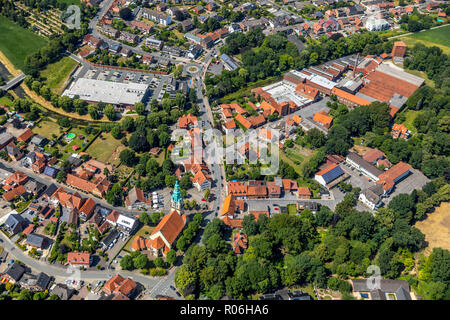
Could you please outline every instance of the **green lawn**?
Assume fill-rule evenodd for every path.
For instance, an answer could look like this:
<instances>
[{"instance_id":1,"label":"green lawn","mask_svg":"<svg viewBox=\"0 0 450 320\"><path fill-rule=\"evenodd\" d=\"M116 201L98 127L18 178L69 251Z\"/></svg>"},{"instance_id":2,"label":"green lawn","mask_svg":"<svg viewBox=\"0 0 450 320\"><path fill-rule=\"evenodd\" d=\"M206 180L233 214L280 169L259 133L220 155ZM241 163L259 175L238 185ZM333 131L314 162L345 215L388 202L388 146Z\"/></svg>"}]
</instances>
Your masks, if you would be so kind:
<instances>
[{"instance_id":1,"label":"green lawn","mask_svg":"<svg viewBox=\"0 0 450 320\"><path fill-rule=\"evenodd\" d=\"M56 123L52 121L48 120L49 121L41 121L38 125L33 128L32 129L33 132L40 135L45 137L50 140L52 140L53 139L52 134L54 134L57 136L61 135L60 134L60 126Z\"/></svg>"},{"instance_id":2,"label":"green lawn","mask_svg":"<svg viewBox=\"0 0 450 320\"><path fill-rule=\"evenodd\" d=\"M77 62L70 57L64 56L63 58L56 62L48 65L45 69L41 71L41 77L45 78L45 83L53 92L57 94L61 94L65 86L65 82L68 78L70 74L77 64Z\"/></svg>"},{"instance_id":3,"label":"green lawn","mask_svg":"<svg viewBox=\"0 0 450 320\"><path fill-rule=\"evenodd\" d=\"M405 114L406 119L405 120L403 123L412 133L415 133L417 130L413 124L414 119L421 113L420 111L410 110L407 109L401 113Z\"/></svg>"},{"instance_id":4,"label":"green lawn","mask_svg":"<svg viewBox=\"0 0 450 320\"><path fill-rule=\"evenodd\" d=\"M38 50L47 44L47 40L41 37L29 30L25 29L14 23L4 17L0 16L0 49L16 68L23 69L26 56Z\"/></svg>"},{"instance_id":5,"label":"green lawn","mask_svg":"<svg viewBox=\"0 0 450 320\"><path fill-rule=\"evenodd\" d=\"M12 105L12 102L8 97L4 96L0 98L0 104L1 106L5 105L3 106L8 106L8 107Z\"/></svg>"},{"instance_id":6,"label":"green lawn","mask_svg":"<svg viewBox=\"0 0 450 320\"><path fill-rule=\"evenodd\" d=\"M112 156L114 152L118 147L122 145L120 140L115 139L110 133L102 133L89 147L86 151L90 156L98 160L105 163L112 162Z\"/></svg>"},{"instance_id":7,"label":"green lawn","mask_svg":"<svg viewBox=\"0 0 450 320\"><path fill-rule=\"evenodd\" d=\"M398 38L405 42L408 46L412 46L416 43L422 43L427 46L436 46L441 48L445 54L450 54L450 36L449 38L450 30L450 25L448 25L443 27L435 29L422 32L418 32L408 36Z\"/></svg>"},{"instance_id":8,"label":"green lawn","mask_svg":"<svg viewBox=\"0 0 450 320\"><path fill-rule=\"evenodd\" d=\"M77 136L76 137L70 141L67 145L61 148L63 155L62 159L64 160L74 153L79 153L85 144L89 143L94 137L95 135L91 134L89 135L84 132L83 127L77 127L79 128L74 128L70 129L68 133L73 133ZM80 148L76 151L71 148L77 144ZM67 142L64 135L61 139L61 140L67 143ZM81 136L84 138L79 138Z\"/></svg>"},{"instance_id":9,"label":"green lawn","mask_svg":"<svg viewBox=\"0 0 450 320\"><path fill-rule=\"evenodd\" d=\"M73 4L78 5L80 4L80 0L57 0L58 3L66 3L67 5L71 5Z\"/></svg>"}]
</instances>

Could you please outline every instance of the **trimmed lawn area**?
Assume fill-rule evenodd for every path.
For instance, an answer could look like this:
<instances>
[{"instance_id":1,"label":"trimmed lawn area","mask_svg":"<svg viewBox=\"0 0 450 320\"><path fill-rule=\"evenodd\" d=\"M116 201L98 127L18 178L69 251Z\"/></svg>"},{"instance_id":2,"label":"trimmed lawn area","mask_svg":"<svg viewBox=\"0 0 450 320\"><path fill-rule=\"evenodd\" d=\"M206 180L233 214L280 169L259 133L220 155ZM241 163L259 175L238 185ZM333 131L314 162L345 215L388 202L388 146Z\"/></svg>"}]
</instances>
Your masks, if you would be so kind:
<instances>
[{"instance_id":1,"label":"trimmed lawn area","mask_svg":"<svg viewBox=\"0 0 450 320\"><path fill-rule=\"evenodd\" d=\"M8 97L4 96L0 98L0 105L8 106L8 107L12 105L12 102Z\"/></svg>"},{"instance_id":2,"label":"trimmed lawn area","mask_svg":"<svg viewBox=\"0 0 450 320\"><path fill-rule=\"evenodd\" d=\"M38 50L47 44L47 40L41 37L29 30L21 27L2 16L0 16L0 49L16 68L23 69L26 56Z\"/></svg>"},{"instance_id":3,"label":"trimmed lawn area","mask_svg":"<svg viewBox=\"0 0 450 320\"><path fill-rule=\"evenodd\" d=\"M37 134L45 137L50 140L52 140L53 139L52 134L54 134L57 136L61 135L60 134L60 127L57 123L50 120L44 120L46 121L42 121L35 126L32 130L33 132Z\"/></svg>"},{"instance_id":4,"label":"trimmed lawn area","mask_svg":"<svg viewBox=\"0 0 450 320\"><path fill-rule=\"evenodd\" d=\"M414 34L399 38L407 44L407 45L412 47L416 43L422 43L427 46L436 46L441 48L445 54L450 54L450 37L448 36L450 32L450 25L448 25L443 27L431 30L426 30L428 31L414 33Z\"/></svg>"},{"instance_id":5,"label":"trimmed lawn area","mask_svg":"<svg viewBox=\"0 0 450 320\"><path fill-rule=\"evenodd\" d=\"M63 160L69 157L71 154L80 152L82 147L89 142L96 136L92 134L89 135L84 132L83 127L76 127L78 128L73 128L68 131L67 133L74 133L76 136L65 146L61 148L62 150L63 156L62 158ZM64 135L61 139L61 141L68 143ZM76 151L71 148L76 145L80 147Z\"/></svg>"},{"instance_id":6,"label":"trimmed lawn area","mask_svg":"<svg viewBox=\"0 0 450 320\"><path fill-rule=\"evenodd\" d=\"M147 236L151 234L155 228L155 226L151 226L145 225L139 229L133 237L128 240L124 247L124 249L131 252L131 245L134 238L139 236L143 236L143 237Z\"/></svg>"},{"instance_id":7,"label":"trimmed lawn area","mask_svg":"<svg viewBox=\"0 0 450 320\"><path fill-rule=\"evenodd\" d=\"M22 213L28 206L31 202L31 200L29 201L22 201L16 204L16 210L18 213Z\"/></svg>"},{"instance_id":8,"label":"trimmed lawn area","mask_svg":"<svg viewBox=\"0 0 450 320\"><path fill-rule=\"evenodd\" d=\"M403 123L412 133L416 133L417 131L417 130L413 124L414 119L419 115L421 114L421 111L418 111L406 109L401 113L404 114L405 114L406 119Z\"/></svg>"},{"instance_id":9,"label":"trimmed lawn area","mask_svg":"<svg viewBox=\"0 0 450 320\"><path fill-rule=\"evenodd\" d=\"M118 147L122 145L120 139L118 140L112 137L111 133L102 133L89 147L86 151L88 154L97 160L106 163L110 163L114 160L113 155Z\"/></svg>"},{"instance_id":10,"label":"trimmed lawn area","mask_svg":"<svg viewBox=\"0 0 450 320\"><path fill-rule=\"evenodd\" d=\"M65 86L65 83L68 79L70 74L78 63L70 57L64 56L63 58L56 62L48 65L45 69L40 72L41 76L46 79L45 83L53 92L57 94L61 94Z\"/></svg>"}]
</instances>

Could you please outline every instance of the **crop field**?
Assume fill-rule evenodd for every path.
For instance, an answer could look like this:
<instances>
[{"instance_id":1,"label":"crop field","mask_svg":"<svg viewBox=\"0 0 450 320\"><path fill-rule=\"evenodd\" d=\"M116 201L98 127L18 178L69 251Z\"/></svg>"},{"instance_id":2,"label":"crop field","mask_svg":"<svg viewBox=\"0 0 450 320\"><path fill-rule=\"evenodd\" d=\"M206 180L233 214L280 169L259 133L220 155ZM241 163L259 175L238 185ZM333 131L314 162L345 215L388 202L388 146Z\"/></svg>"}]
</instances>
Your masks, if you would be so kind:
<instances>
[{"instance_id":1,"label":"crop field","mask_svg":"<svg viewBox=\"0 0 450 320\"><path fill-rule=\"evenodd\" d=\"M42 47L46 45L47 41L45 38L40 37L31 31L23 28L7 19L4 17L0 16L0 49L16 68L23 69L26 56L38 50Z\"/></svg>"},{"instance_id":2,"label":"crop field","mask_svg":"<svg viewBox=\"0 0 450 320\"><path fill-rule=\"evenodd\" d=\"M422 43L427 46L436 46L441 48L445 54L450 54L450 39L449 35L450 31L450 25L448 25L443 27L425 31L421 32L414 33L414 34L398 38L403 41L409 46L413 46L417 43Z\"/></svg>"}]
</instances>

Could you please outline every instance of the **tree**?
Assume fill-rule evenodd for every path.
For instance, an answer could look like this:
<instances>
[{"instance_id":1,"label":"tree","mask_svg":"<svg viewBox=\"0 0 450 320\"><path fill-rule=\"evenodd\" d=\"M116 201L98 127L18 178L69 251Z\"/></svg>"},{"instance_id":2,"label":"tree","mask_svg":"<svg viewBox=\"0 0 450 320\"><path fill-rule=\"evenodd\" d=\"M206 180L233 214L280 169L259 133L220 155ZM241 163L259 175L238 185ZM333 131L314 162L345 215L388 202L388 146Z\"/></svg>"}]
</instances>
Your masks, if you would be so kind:
<instances>
[{"instance_id":1,"label":"tree","mask_svg":"<svg viewBox=\"0 0 450 320\"><path fill-rule=\"evenodd\" d=\"M113 106L109 104L105 107L104 112L107 118L111 121L115 121L116 119L116 112L114 106Z\"/></svg>"},{"instance_id":2,"label":"tree","mask_svg":"<svg viewBox=\"0 0 450 320\"><path fill-rule=\"evenodd\" d=\"M135 110L138 115L143 115L145 112L145 107L144 103L140 102L139 102L134 105Z\"/></svg>"},{"instance_id":3,"label":"tree","mask_svg":"<svg viewBox=\"0 0 450 320\"><path fill-rule=\"evenodd\" d=\"M133 264L136 269L143 269L147 266L149 261L148 260L147 256L144 254L140 254L135 258L133 260Z\"/></svg>"},{"instance_id":4,"label":"tree","mask_svg":"<svg viewBox=\"0 0 450 320\"><path fill-rule=\"evenodd\" d=\"M119 12L120 17L123 19L128 21L129 20L132 18L132 12L130 8L126 7L124 8L122 8Z\"/></svg>"},{"instance_id":5,"label":"tree","mask_svg":"<svg viewBox=\"0 0 450 320\"><path fill-rule=\"evenodd\" d=\"M97 109L98 108L92 105L91 104L88 108L88 112L92 119L94 120L98 120L100 119L100 115Z\"/></svg>"},{"instance_id":6,"label":"tree","mask_svg":"<svg viewBox=\"0 0 450 320\"><path fill-rule=\"evenodd\" d=\"M313 128L307 132L305 137L305 141L309 144L310 144L312 148L318 148L324 145L326 138L324 133L316 128Z\"/></svg>"},{"instance_id":7,"label":"tree","mask_svg":"<svg viewBox=\"0 0 450 320\"><path fill-rule=\"evenodd\" d=\"M111 131L111 135L116 139L118 140L121 139L123 134L122 135L122 131L120 127L121 126L114 126Z\"/></svg>"},{"instance_id":8,"label":"tree","mask_svg":"<svg viewBox=\"0 0 450 320\"><path fill-rule=\"evenodd\" d=\"M133 264L133 260L131 256L129 255L125 255L120 261L120 265L123 270L132 270L134 265Z\"/></svg>"},{"instance_id":9,"label":"tree","mask_svg":"<svg viewBox=\"0 0 450 320\"><path fill-rule=\"evenodd\" d=\"M176 253L176 251L172 249L167 253L166 258L167 263L170 263L168 264L173 265L175 262L177 258Z\"/></svg>"},{"instance_id":10,"label":"tree","mask_svg":"<svg viewBox=\"0 0 450 320\"><path fill-rule=\"evenodd\" d=\"M137 158L134 151L129 149L125 149L120 153L119 158L121 162L122 162L129 167L133 167L136 163L137 162Z\"/></svg>"},{"instance_id":11,"label":"tree","mask_svg":"<svg viewBox=\"0 0 450 320\"><path fill-rule=\"evenodd\" d=\"M151 213L150 219L153 224L159 223L158 222L161 216L161 213L157 212L152 212L154 213Z\"/></svg>"},{"instance_id":12,"label":"tree","mask_svg":"<svg viewBox=\"0 0 450 320\"><path fill-rule=\"evenodd\" d=\"M149 216L148 216L147 212L142 212L139 217L140 222L144 224L144 225L148 225L150 222L151 221Z\"/></svg>"},{"instance_id":13,"label":"tree","mask_svg":"<svg viewBox=\"0 0 450 320\"><path fill-rule=\"evenodd\" d=\"M165 267L164 266L165 264L163 259L160 257L159 257L155 259L154 262L155 266L159 268Z\"/></svg>"},{"instance_id":14,"label":"tree","mask_svg":"<svg viewBox=\"0 0 450 320\"><path fill-rule=\"evenodd\" d=\"M189 175L184 175L181 179L179 184L181 188L187 190L191 188L192 187L192 183L191 179Z\"/></svg>"},{"instance_id":15,"label":"tree","mask_svg":"<svg viewBox=\"0 0 450 320\"><path fill-rule=\"evenodd\" d=\"M61 183L61 182L65 181L66 177L66 173L63 171L59 171L57 174L56 178L57 182Z\"/></svg>"},{"instance_id":16,"label":"tree","mask_svg":"<svg viewBox=\"0 0 450 320\"><path fill-rule=\"evenodd\" d=\"M195 291L196 283L197 278L194 272L190 271L187 265L183 264L180 268L177 269L175 273L175 277L174 281L176 286L182 293L185 296Z\"/></svg>"}]
</instances>

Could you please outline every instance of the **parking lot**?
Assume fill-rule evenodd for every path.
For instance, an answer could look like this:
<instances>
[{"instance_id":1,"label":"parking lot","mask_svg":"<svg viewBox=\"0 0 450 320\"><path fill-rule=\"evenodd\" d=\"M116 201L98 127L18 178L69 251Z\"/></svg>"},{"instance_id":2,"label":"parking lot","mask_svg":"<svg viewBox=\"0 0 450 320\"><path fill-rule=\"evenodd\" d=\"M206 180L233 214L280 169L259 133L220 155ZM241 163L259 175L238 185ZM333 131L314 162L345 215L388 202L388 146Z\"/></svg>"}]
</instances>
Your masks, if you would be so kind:
<instances>
[{"instance_id":1,"label":"parking lot","mask_svg":"<svg viewBox=\"0 0 450 320\"><path fill-rule=\"evenodd\" d=\"M383 199L383 201L386 205L396 196L403 193L410 194L413 190L417 189L421 189L424 185L430 181L429 179L420 172L414 169L411 170L412 173L403 180L396 185L392 194L387 198Z\"/></svg>"},{"instance_id":2,"label":"parking lot","mask_svg":"<svg viewBox=\"0 0 450 320\"><path fill-rule=\"evenodd\" d=\"M371 180L366 176L354 168L344 162L343 161L340 165L344 172L350 175L350 178L344 182L350 183L354 188L358 187L362 190L363 190L375 184L375 182L371 182Z\"/></svg>"},{"instance_id":3,"label":"parking lot","mask_svg":"<svg viewBox=\"0 0 450 320\"><path fill-rule=\"evenodd\" d=\"M130 83L145 84L149 86L149 92L150 94L147 102L147 109L150 110L150 103L152 99L155 99L161 101L166 91L165 88L170 77L162 75L154 74L143 72L139 72L120 70L97 68L85 65L77 75L75 80L81 78L91 79L121 83Z\"/></svg>"}]
</instances>

